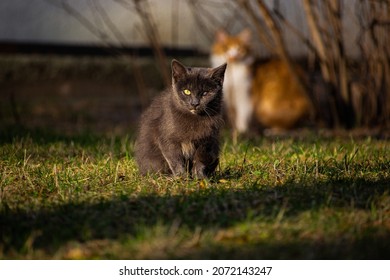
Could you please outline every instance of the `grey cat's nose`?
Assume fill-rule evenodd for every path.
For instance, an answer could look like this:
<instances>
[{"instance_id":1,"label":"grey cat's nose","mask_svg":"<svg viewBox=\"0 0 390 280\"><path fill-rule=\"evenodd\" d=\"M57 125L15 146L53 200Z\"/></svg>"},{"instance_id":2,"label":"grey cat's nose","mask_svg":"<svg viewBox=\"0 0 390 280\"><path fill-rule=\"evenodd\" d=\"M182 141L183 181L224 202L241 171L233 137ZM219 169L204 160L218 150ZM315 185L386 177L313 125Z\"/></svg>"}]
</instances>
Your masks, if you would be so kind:
<instances>
[{"instance_id":1,"label":"grey cat's nose","mask_svg":"<svg viewBox=\"0 0 390 280\"><path fill-rule=\"evenodd\" d=\"M199 100L191 100L190 104L195 108L198 107L200 103Z\"/></svg>"}]
</instances>

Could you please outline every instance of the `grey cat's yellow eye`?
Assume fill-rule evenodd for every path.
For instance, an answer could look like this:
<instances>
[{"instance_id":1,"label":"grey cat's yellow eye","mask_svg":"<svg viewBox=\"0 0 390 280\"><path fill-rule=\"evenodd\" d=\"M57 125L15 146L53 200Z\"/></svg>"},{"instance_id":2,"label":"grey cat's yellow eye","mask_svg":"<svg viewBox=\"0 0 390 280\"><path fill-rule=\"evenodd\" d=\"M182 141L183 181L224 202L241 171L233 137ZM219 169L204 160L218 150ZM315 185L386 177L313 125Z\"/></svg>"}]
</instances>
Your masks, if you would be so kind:
<instances>
[{"instance_id":1,"label":"grey cat's yellow eye","mask_svg":"<svg viewBox=\"0 0 390 280\"><path fill-rule=\"evenodd\" d=\"M187 89L185 89L184 91L183 89L183 93L186 95L191 95L191 91Z\"/></svg>"}]
</instances>

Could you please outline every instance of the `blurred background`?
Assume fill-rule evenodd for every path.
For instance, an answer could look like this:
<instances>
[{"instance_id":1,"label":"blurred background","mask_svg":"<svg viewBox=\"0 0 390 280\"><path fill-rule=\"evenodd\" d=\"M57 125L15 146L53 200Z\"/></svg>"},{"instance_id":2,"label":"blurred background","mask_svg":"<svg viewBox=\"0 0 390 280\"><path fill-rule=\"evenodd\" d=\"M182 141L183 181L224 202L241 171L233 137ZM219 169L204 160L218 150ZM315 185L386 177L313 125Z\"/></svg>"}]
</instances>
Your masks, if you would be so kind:
<instances>
[{"instance_id":1,"label":"blurred background","mask_svg":"<svg viewBox=\"0 0 390 280\"><path fill-rule=\"evenodd\" d=\"M217 31L222 29L234 35L249 27L253 34L251 45L253 53L260 59L279 59L289 65L293 60L305 70L305 91L313 106L312 114L303 125L311 128L342 129L358 129L383 134L389 133L390 122L390 0L294 0L290 1L240 0L225 1L221 0L52 0L1 0L0 5L0 131L17 127L28 129L46 129L68 134L90 131L97 134L118 135L134 131L140 114L154 96L170 83L170 60L175 57L188 65L199 66L210 66L209 55Z\"/></svg>"}]
</instances>

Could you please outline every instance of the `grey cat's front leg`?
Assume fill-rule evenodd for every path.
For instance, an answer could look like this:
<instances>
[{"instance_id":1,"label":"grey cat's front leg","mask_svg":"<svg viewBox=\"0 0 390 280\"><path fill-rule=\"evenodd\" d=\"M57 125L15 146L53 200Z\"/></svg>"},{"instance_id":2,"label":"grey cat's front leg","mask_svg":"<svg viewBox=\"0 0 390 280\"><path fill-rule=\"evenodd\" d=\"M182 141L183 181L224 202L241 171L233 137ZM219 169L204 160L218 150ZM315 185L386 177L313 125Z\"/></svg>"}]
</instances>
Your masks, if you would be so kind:
<instances>
[{"instance_id":1,"label":"grey cat's front leg","mask_svg":"<svg viewBox=\"0 0 390 280\"><path fill-rule=\"evenodd\" d=\"M203 179L211 176L214 172L219 163L219 159L218 158L214 158L210 163L206 165L199 161L195 161L192 173L195 178L199 179Z\"/></svg>"},{"instance_id":2,"label":"grey cat's front leg","mask_svg":"<svg viewBox=\"0 0 390 280\"><path fill-rule=\"evenodd\" d=\"M171 171L174 176L180 176L186 173L185 165L183 157L181 153L181 151L178 145L170 144L166 144L165 142L165 145L160 145L160 149L165 159L168 164Z\"/></svg>"},{"instance_id":3,"label":"grey cat's front leg","mask_svg":"<svg viewBox=\"0 0 390 280\"><path fill-rule=\"evenodd\" d=\"M214 171L218 165L219 161L218 155L219 153L219 144L217 139L212 138L207 141L198 147L195 153L192 172L193 176L199 179L203 179L203 178L211 176Z\"/></svg>"}]
</instances>

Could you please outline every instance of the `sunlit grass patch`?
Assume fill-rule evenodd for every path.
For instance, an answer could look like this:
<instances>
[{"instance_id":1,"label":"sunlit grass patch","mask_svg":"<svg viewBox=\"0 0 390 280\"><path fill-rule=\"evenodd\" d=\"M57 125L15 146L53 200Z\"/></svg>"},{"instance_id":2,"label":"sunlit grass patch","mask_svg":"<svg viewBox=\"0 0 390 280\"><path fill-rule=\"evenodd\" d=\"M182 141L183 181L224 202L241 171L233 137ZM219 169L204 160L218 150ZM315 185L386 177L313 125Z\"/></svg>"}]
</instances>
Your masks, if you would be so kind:
<instances>
[{"instance_id":1,"label":"sunlit grass patch","mask_svg":"<svg viewBox=\"0 0 390 280\"><path fill-rule=\"evenodd\" d=\"M158 175L140 176L133 157L133 138L128 136L107 138L86 136L66 137L36 133L27 135L8 136L0 140L0 258L116 259L121 258L137 259L170 258L275 258L309 259L316 258L388 258L390 250L390 174L389 141L374 139L328 139L311 136L304 140L260 138L254 141L242 141L234 146L226 136L223 140L220 164L214 177L204 181Z\"/></svg>"}]
</instances>

